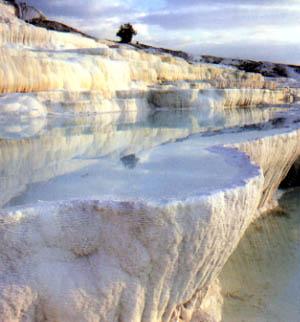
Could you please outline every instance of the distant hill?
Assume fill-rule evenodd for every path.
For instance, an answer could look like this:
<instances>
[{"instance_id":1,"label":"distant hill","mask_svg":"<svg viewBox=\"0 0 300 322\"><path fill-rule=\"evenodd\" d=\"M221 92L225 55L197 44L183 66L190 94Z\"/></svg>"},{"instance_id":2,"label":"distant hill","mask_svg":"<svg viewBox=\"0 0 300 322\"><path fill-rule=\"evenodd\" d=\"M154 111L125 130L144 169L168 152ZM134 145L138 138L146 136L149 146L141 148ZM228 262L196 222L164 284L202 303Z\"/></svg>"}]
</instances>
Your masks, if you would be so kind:
<instances>
[{"instance_id":1,"label":"distant hill","mask_svg":"<svg viewBox=\"0 0 300 322\"><path fill-rule=\"evenodd\" d=\"M236 67L240 70L247 71L245 72L259 73L267 77L291 77L300 78L300 65L288 65L279 63L275 63L262 61L257 61L241 59L224 58L215 56L206 55L202 55L195 61L206 63L219 64Z\"/></svg>"}]
</instances>

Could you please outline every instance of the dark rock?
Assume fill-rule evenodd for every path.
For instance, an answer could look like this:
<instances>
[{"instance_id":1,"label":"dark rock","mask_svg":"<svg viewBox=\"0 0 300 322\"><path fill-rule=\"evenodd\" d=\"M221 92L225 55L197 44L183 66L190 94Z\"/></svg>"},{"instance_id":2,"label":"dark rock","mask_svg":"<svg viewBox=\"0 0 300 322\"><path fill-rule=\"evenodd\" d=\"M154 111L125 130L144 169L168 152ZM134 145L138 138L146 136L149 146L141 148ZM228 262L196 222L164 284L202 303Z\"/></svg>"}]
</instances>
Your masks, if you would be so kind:
<instances>
[{"instance_id":1,"label":"dark rock","mask_svg":"<svg viewBox=\"0 0 300 322\"><path fill-rule=\"evenodd\" d=\"M192 60L192 57L187 53L183 51L180 51L163 48L159 47L155 47L148 45L143 44L141 43L137 43L135 44L131 43L131 46L135 47L135 48L143 50L151 49L154 51L158 51L156 52L160 54L163 53L172 55L172 56L181 58L189 62L193 61Z\"/></svg>"},{"instance_id":2,"label":"dark rock","mask_svg":"<svg viewBox=\"0 0 300 322\"><path fill-rule=\"evenodd\" d=\"M294 163L296 164L293 164L286 177L281 183L279 187L279 188L284 189L286 189L300 186L300 170L299 163Z\"/></svg>"},{"instance_id":3,"label":"dark rock","mask_svg":"<svg viewBox=\"0 0 300 322\"><path fill-rule=\"evenodd\" d=\"M98 38L93 37L78 30L62 23L45 19L34 19L29 22L29 23L33 25L51 30L62 32L66 32L79 34L85 37L96 40Z\"/></svg>"},{"instance_id":4,"label":"dark rock","mask_svg":"<svg viewBox=\"0 0 300 322\"><path fill-rule=\"evenodd\" d=\"M244 60L246 61L241 61L241 62L237 67L241 70L248 72L256 73L260 73L261 69L263 63L262 62L258 62L249 60Z\"/></svg>"},{"instance_id":5,"label":"dark rock","mask_svg":"<svg viewBox=\"0 0 300 322\"><path fill-rule=\"evenodd\" d=\"M273 68L273 72L275 76L284 77L288 77L288 73L286 68L285 66L280 64L276 64Z\"/></svg>"},{"instance_id":6,"label":"dark rock","mask_svg":"<svg viewBox=\"0 0 300 322\"><path fill-rule=\"evenodd\" d=\"M288 65L276 63L258 61L238 59L227 59L225 58L206 55L201 56L201 61L206 63L219 64L223 63L237 68L242 71L254 73L259 73L267 77L288 77L288 68L292 68L295 72L300 73L300 66L294 65Z\"/></svg>"}]
</instances>

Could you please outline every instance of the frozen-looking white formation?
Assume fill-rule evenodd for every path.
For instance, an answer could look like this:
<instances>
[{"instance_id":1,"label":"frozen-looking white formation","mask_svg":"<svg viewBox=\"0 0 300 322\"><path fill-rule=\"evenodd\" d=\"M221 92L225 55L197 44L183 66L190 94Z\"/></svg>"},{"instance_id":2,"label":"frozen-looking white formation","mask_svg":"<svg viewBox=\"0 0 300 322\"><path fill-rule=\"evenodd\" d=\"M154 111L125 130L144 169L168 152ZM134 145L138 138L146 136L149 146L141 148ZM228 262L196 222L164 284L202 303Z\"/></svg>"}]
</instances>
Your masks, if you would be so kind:
<instances>
[{"instance_id":1,"label":"frozen-looking white formation","mask_svg":"<svg viewBox=\"0 0 300 322\"><path fill-rule=\"evenodd\" d=\"M245 156L236 150L222 149L201 152L202 141L195 137L191 140L175 143L165 151L163 146L153 149L137 170L129 185L138 185L138 191L144 189L138 200L128 194L133 190L119 181L123 191L116 193L121 200L78 200L35 204L30 195L28 200L32 205L2 211L1 224L1 314L5 321L23 320L100 321L128 320L133 321L175 321L177 317L189 321L203 313L201 307L207 289L215 279L248 226L254 219L259 209L265 205L270 193L267 185L272 181L272 189L282 178L289 164L299 153L299 130L279 133L272 129L269 136L257 138L253 134L237 144L243 150L249 149L249 153L260 165L264 172L253 166ZM162 199L163 191L159 175L156 180L155 171L164 171L163 165L168 168L168 157L179 162L175 169L169 169L173 181L170 196ZM138 177L156 163L158 156L161 164L156 170L152 170L152 179L145 177L149 185L143 185ZM201 169L201 164L210 164L209 172L225 171L227 176L207 176ZM194 179L190 183L196 184L180 194L181 188L189 186L187 174L180 176L188 165ZM59 192L61 184L68 189L64 182L55 181L51 190ZM209 189L201 192L204 180L214 180ZM93 179L97 181L105 178L105 174L98 178L92 164L90 171ZM228 136L227 140L234 142L241 140L237 137ZM276 157L277 148L286 153L285 159L280 154ZM44 190L37 185L38 200ZM178 151L186 150L186 157L182 159ZM114 185L114 176L109 172L110 182ZM291 150L286 143L290 138L292 142ZM171 180L165 175L165 185ZM176 187L176 181L183 184ZM82 190L86 188L81 181Z\"/></svg>"},{"instance_id":2,"label":"frozen-looking white formation","mask_svg":"<svg viewBox=\"0 0 300 322\"><path fill-rule=\"evenodd\" d=\"M29 24L17 18L15 7L0 1L0 208L0 321L11 322L35 321L80 322L112 321L149 322L195 322L222 321L222 296L217 277L249 225L260 213L274 205L273 195L293 164L298 162L300 154L299 119L297 109L287 109L284 105L299 99L299 89L288 87L289 82L270 80L258 73L247 73L236 68L191 62L159 51L152 52L90 39L79 34L52 31ZM273 105L273 109L254 108L260 105ZM185 115L185 108L194 108Z\"/></svg>"},{"instance_id":3,"label":"frozen-looking white formation","mask_svg":"<svg viewBox=\"0 0 300 322\"><path fill-rule=\"evenodd\" d=\"M179 314L191 320L195 306L200 303L205 293L205 289L216 276L239 240L241 232L247 227L258 205L263 181L259 170L246 168L246 185L229 188L226 192L216 192L209 196L199 196L182 200L165 202L123 201L79 201L45 204L14 210L6 210L1 218L1 234L3 241L1 248L2 295L1 306L1 314L4 320L20 320L25 317L30 320L86 321L113 321L117 320L140 321L168 321L174 319L178 310L183 311ZM18 249L17 263L13 249ZM225 229L229 225L233 230ZM16 273L10 274L10 269Z\"/></svg>"}]
</instances>

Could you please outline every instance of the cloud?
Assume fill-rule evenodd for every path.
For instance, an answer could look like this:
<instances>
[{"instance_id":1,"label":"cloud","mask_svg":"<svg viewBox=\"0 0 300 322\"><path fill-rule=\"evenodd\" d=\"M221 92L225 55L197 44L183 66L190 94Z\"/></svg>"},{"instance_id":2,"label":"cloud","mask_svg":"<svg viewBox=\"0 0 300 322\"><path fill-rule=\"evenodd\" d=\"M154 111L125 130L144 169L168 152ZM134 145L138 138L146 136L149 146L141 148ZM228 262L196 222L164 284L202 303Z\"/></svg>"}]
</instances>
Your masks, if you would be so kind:
<instances>
[{"instance_id":1,"label":"cloud","mask_svg":"<svg viewBox=\"0 0 300 322\"><path fill-rule=\"evenodd\" d=\"M29 3L34 6L40 9L47 15L53 17L57 16L70 17L74 17L82 19L95 18L99 18L108 17L125 14L133 11L131 8L122 4L121 2L114 0L105 2L101 2L94 0L89 1L77 0L76 2L67 0L63 1L50 1L30 0Z\"/></svg>"},{"instance_id":2,"label":"cloud","mask_svg":"<svg viewBox=\"0 0 300 322\"><path fill-rule=\"evenodd\" d=\"M88 0L90 1L78 0L76 2L69 0L29 0L28 3L43 11L47 17L66 23L85 32L89 33L100 38L115 38L115 34L120 24L133 20L137 22L134 18L138 13L138 11L130 6L130 2L124 3L124 1L112 0L108 1Z\"/></svg>"},{"instance_id":3,"label":"cloud","mask_svg":"<svg viewBox=\"0 0 300 322\"><path fill-rule=\"evenodd\" d=\"M225 0L213 0L215 1L207 0L184 0L186 1L178 0L167 0L166 3L168 7L181 7L196 6L211 5L209 6L216 5L224 5L222 6L231 5L273 5L282 4L282 0L229 0L231 1ZM286 0L285 3L288 4L294 4L298 2L298 0Z\"/></svg>"},{"instance_id":4,"label":"cloud","mask_svg":"<svg viewBox=\"0 0 300 322\"><path fill-rule=\"evenodd\" d=\"M271 46L264 41L258 42L240 42L230 43L225 45L221 44L211 44L207 43L201 44L196 44L186 47L189 51L195 54L199 54L199 53L231 58L242 58L267 61L280 62L291 64L300 64L299 57L300 48L300 44L295 44L287 48L286 43L279 42L275 43Z\"/></svg>"},{"instance_id":5,"label":"cloud","mask_svg":"<svg viewBox=\"0 0 300 322\"><path fill-rule=\"evenodd\" d=\"M158 25L165 29L172 29L176 30L181 29L209 29L240 28L246 26L250 28L260 25L264 25L269 24L274 25L289 25L293 24L298 25L300 16L300 6L298 7L299 11L290 10L290 8L281 8L279 11L278 8L263 7L257 8L241 7L232 8L232 6L224 6L214 7L211 8L207 7L192 7L185 11L179 10L173 10L165 12L145 15L141 20L145 23L152 25Z\"/></svg>"},{"instance_id":6,"label":"cloud","mask_svg":"<svg viewBox=\"0 0 300 322\"><path fill-rule=\"evenodd\" d=\"M204 52L210 54L226 55L264 59L283 61L290 61L300 63L300 50L297 37L300 31L299 27L300 15L300 4L298 0L240 0L154 0L150 2L146 0L129 0L125 1L117 0L104 1L94 0L29 0L27 1L43 11L48 17L68 23L73 26L98 37L116 39L115 34L120 24L126 22L130 22L136 25L139 33L135 39L141 42L149 42L150 44L181 49L199 53Z\"/></svg>"}]
</instances>

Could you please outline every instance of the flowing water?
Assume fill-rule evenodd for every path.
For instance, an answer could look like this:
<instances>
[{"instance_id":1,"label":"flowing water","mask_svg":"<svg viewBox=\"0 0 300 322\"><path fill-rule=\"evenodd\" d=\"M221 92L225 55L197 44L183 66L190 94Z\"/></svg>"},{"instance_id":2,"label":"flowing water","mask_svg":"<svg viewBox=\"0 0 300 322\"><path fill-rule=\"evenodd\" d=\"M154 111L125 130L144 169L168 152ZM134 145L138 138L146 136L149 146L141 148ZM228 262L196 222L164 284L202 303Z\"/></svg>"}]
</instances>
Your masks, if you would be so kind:
<instances>
[{"instance_id":1,"label":"flowing water","mask_svg":"<svg viewBox=\"0 0 300 322\"><path fill-rule=\"evenodd\" d=\"M249 227L238 247L227 263L220 277L224 299L223 322L300 322L300 188L285 193L279 201L284 212L274 212L258 220Z\"/></svg>"}]
</instances>

